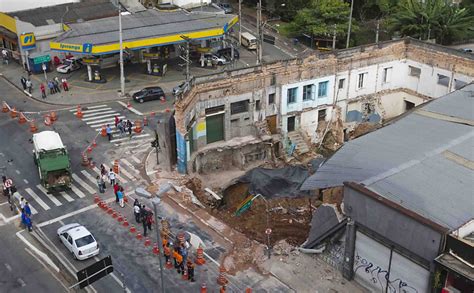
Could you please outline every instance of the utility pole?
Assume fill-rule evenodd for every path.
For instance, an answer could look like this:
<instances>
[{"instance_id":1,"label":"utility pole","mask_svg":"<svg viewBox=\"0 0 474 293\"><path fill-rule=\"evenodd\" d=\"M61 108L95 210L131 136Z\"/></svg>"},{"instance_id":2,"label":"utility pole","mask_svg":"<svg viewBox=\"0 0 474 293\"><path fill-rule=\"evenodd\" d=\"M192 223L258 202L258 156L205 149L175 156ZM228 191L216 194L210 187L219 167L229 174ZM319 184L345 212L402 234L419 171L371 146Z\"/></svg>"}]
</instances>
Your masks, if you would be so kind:
<instances>
[{"instance_id":1,"label":"utility pole","mask_svg":"<svg viewBox=\"0 0 474 293\"><path fill-rule=\"evenodd\" d=\"M336 29L337 27L335 23L333 26L334 27L333 32L333 36L332 49L335 50L336 48Z\"/></svg>"},{"instance_id":2,"label":"utility pole","mask_svg":"<svg viewBox=\"0 0 474 293\"><path fill-rule=\"evenodd\" d=\"M261 4L261 0L259 0L257 8L257 40L258 38L257 45L257 60L256 64L259 65L261 64L262 60L262 55L263 57L262 51L263 47L262 40L262 30L261 23L262 25L261 16L261 12L262 8Z\"/></svg>"},{"instance_id":3,"label":"utility pole","mask_svg":"<svg viewBox=\"0 0 474 293\"><path fill-rule=\"evenodd\" d=\"M349 18L348 31L347 35L346 48L349 48L350 39L351 29L352 21L353 9L354 1L356 0L351 0L351 5Z\"/></svg>"},{"instance_id":4,"label":"utility pole","mask_svg":"<svg viewBox=\"0 0 474 293\"><path fill-rule=\"evenodd\" d=\"M375 43L378 44L379 40L379 33L380 25L380 21L381 20L377 19L376 26L376 30Z\"/></svg>"},{"instance_id":5,"label":"utility pole","mask_svg":"<svg viewBox=\"0 0 474 293\"><path fill-rule=\"evenodd\" d=\"M241 12L242 0L239 0L239 13L238 11L239 15L239 44L242 45L242 14Z\"/></svg>"},{"instance_id":6,"label":"utility pole","mask_svg":"<svg viewBox=\"0 0 474 293\"><path fill-rule=\"evenodd\" d=\"M158 247L162 246L162 242L160 232L158 219L157 212L157 205L159 205L161 201L159 198L155 197L156 198L152 199L152 203L154 208L154 215L156 226L155 228L156 230ZM158 257L159 261L160 272L161 286L161 293L165 293L165 289L163 272L162 253L163 249L160 248Z\"/></svg>"},{"instance_id":7,"label":"utility pole","mask_svg":"<svg viewBox=\"0 0 474 293\"><path fill-rule=\"evenodd\" d=\"M190 49L189 48L190 38L184 35L179 36L184 40L186 41L186 46L185 50L186 50L185 54L186 54L185 58L181 57L186 63L186 69L185 76L186 82L189 82L190 76L190 69L189 64L190 66L189 53Z\"/></svg>"},{"instance_id":8,"label":"utility pole","mask_svg":"<svg viewBox=\"0 0 474 293\"><path fill-rule=\"evenodd\" d=\"M125 96L125 80L124 73L123 54L123 43L122 28L121 11L120 2L119 5L119 33L120 53L120 61L119 59L120 67L120 79L121 91L121 95L122 97Z\"/></svg>"}]
</instances>

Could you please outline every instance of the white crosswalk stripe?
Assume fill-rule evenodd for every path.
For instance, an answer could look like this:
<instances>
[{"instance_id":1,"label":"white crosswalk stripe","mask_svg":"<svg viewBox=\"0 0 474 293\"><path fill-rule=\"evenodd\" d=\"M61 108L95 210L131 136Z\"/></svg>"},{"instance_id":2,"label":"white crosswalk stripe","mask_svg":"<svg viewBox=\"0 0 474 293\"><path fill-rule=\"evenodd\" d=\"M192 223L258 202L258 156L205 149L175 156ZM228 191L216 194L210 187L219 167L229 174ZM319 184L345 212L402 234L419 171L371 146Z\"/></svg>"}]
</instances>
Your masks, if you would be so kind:
<instances>
[{"instance_id":1,"label":"white crosswalk stripe","mask_svg":"<svg viewBox=\"0 0 474 293\"><path fill-rule=\"evenodd\" d=\"M67 200L69 202L71 202L75 200L65 192L63 191L59 193L61 194L61 196Z\"/></svg>"},{"instance_id":2,"label":"white crosswalk stripe","mask_svg":"<svg viewBox=\"0 0 474 293\"><path fill-rule=\"evenodd\" d=\"M78 183L79 185L85 189L90 193L92 194L95 193L95 190L91 187L78 176L77 174L73 173L72 176L74 181Z\"/></svg>"},{"instance_id":3,"label":"white crosswalk stripe","mask_svg":"<svg viewBox=\"0 0 474 293\"><path fill-rule=\"evenodd\" d=\"M95 106L91 106L83 107L84 108L91 109L95 109L100 108L107 107L107 105L93 105ZM71 112L74 112L75 115L77 111L77 108L75 108L73 109L68 110Z\"/></svg>"},{"instance_id":4,"label":"white crosswalk stripe","mask_svg":"<svg viewBox=\"0 0 474 293\"><path fill-rule=\"evenodd\" d=\"M38 212L33 206L31 203L31 202L28 201L28 204L30 208L32 214L37 214ZM19 193L17 192L12 195L18 200L18 203L20 203L21 199L21 197Z\"/></svg>"},{"instance_id":5,"label":"white crosswalk stripe","mask_svg":"<svg viewBox=\"0 0 474 293\"><path fill-rule=\"evenodd\" d=\"M143 133L145 134L133 135L130 137L128 135L125 137L120 138L116 139L113 139L109 142L113 143L122 141L135 139L145 137L147 137L151 135L147 133Z\"/></svg>"},{"instance_id":6,"label":"white crosswalk stripe","mask_svg":"<svg viewBox=\"0 0 474 293\"><path fill-rule=\"evenodd\" d=\"M135 180L135 177L126 170L123 166L124 165L120 166L119 167L119 173L123 174L125 176L129 179L133 181ZM121 159L120 162L122 161Z\"/></svg>"},{"instance_id":7,"label":"white crosswalk stripe","mask_svg":"<svg viewBox=\"0 0 474 293\"><path fill-rule=\"evenodd\" d=\"M35 186L44 194L57 206L61 206L62 204L58 199L51 194L48 194L47 190L42 186L40 185Z\"/></svg>"},{"instance_id":8,"label":"white crosswalk stripe","mask_svg":"<svg viewBox=\"0 0 474 293\"><path fill-rule=\"evenodd\" d=\"M115 116L119 114L117 113L113 113L111 114L105 114L101 116L97 117L82 118L83 121L87 121L96 120L98 118L114 117Z\"/></svg>"},{"instance_id":9,"label":"white crosswalk stripe","mask_svg":"<svg viewBox=\"0 0 474 293\"><path fill-rule=\"evenodd\" d=\"M79 189L75 186L73 185L71 185L71 189L73 193L74 193L80 198L84 198L86 195Z\"/></svg>"},{"instance_id":10,"label":"white crosswalk stripe","mask_svg":"<svg viewBox=\"0 0 474 293\"><path fill-rule=\"evenodd\" d=\"M85 117L86 118L87 118L102 115L114 113L114 114L118 115L118 113L114 110L109 110L105 111L99 112L84 114L83 117L83 121Z\"/></svg>"},{"instance_id":11,"label":"white crosswalk stripe","mask_svg":"<svg viewBox=\"0 0 474 293\"><path fill-rule=\"evenodd\" d=\"M97 184L97 182L96 178L95 178L86 171L85 170L81 170L81 173L90 181L94 184Z\"/></svg>"},{"instance_id":12,"label":"white crosswalk stripe","mask_svg":"<svg viewBox=\"0 0 474 293\"><path fill-rule=\"evenodd\" d=\"M97 128L101 127L105 124L110 124L111 127L115 128L114 121L115 123L115 117L111 117L111 118L95 120L91 121L87 121L86 124L87 124L92 128ZM123 119L126 117L124 116L119 116L119 119ZM103 117L98 117L101 118Z\"/></svg>"},{"instance_id":13,"label":"white crosswalk stripe","mask_svg":"<svg viewBox=\"0 0 474 293\"><path fill-rule=\"evenodd\" d=\"M138 174L140 173L139 170L135 169L135 168L129 161L125 159L121 159L120 161L122 162L130 169L135 173Z\"/></svg>"},{"instance_id":14,"label":"white crosswalk stripe","mask_svg":"<svg viewBox=\"0 0 474 293\"><path fill-rule=\"evenodd\" d=\"M108 110L112 110L112 108L108 107L104 107L106 108L101 108L89 110L87 110L81 111L85 114L100 112L106 111Z\"/></svg>"},{"instance_id":15,"label":"white crosswalk stripe","mask_svg":"<svg viewBox=\"0 0 474 293\"><path fill-rule=\"evenodd\" d=\"M136 163L139 164L142 162L135 156L133 154L130 158Z\"/></svg>"},{"instance_id":16,"label":"white crosswalk stripe","mask_svg":"<svg viewBox=\"0 0 474 293\"><path fill-rule=\"evenodd\" d=\"M24 189L44 210L49 210L50 208L33 190L29 188Z\"/></svg>"}]
</instances>

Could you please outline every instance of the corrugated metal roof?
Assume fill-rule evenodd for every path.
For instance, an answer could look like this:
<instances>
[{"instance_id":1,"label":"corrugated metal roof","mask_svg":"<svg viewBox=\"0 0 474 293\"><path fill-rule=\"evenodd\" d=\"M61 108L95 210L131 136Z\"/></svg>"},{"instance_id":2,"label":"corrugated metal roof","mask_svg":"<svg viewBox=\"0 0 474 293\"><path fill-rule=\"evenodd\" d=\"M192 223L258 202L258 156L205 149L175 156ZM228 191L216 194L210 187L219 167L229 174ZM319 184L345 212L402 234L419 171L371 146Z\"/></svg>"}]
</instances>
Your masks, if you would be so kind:
<instances>
[{"instance_id":1,"label":"corrugated metal roof","mask_svg":"<svg viewBox=\"0 0 474 293\"><path fill-rule=\"evenodd\" d=\"M8 13L9 16L17 17L21 20L32 24L35 26L40 26L49 25L48 20L51 20L55 23L61 23L61 16L63 19L64 23L73 23L79 20L88 20L101 18L110 16L117 13L117 8L112 4L110 0L82 0L81 2L75 3L69 3L20 11ZM65 13L68 6L69 12Z\"/></svg>"},{"instance_id":2,"label":"corrugated metal roof","mask_svg":"<svg viewBox=\"0 0 474 293\"><path fill-rule=\"evenodd\" d=\"M183 10L179 10L170 12L166 12L150 9L145 11L122 16L123 37L124 41L184 33L216 28L221 28L232 19L235 15L216 15L192 13L187 13ZM95 45L114 43L119 41L118 26L118 17L110 17L81 23L71 24L71 30L56 39L56 42L75 44L91 43Z\"/></svg>"},{"instance_id":3,"label":"corrugated metal roof","mask_svg":"<svg viewBox=\"0 0 474 293\"><path fill-rule=\"evenodd\" d=\"M471 218L474 210L474 129L472 125L429 117L414 112L392 124L347 143L318 169L319 170L304 182L301 189L308 190L342 185L344 181L351 181L365 184L367 188L448 228L455 229ZM464 88L440 98L422 107L421 110L432 112L445 116L454 117L474 122L474 83Z\"/></svg>"}]
</instances>

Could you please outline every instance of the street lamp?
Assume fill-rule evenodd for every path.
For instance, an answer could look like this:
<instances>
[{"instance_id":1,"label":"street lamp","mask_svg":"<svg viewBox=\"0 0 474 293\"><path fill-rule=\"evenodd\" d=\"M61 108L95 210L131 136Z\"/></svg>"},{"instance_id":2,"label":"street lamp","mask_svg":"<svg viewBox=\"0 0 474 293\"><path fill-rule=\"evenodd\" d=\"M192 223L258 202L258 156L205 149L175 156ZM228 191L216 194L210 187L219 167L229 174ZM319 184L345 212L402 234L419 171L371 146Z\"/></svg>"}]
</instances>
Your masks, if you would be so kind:
<instances>
[{"instance_id":1,"label":"street lamp","mask_svg":"<svg viewBox=\"0 0 474 293\"><path fill-rule=\"evenodd\" d=\"M161 201L159 197L155 197L151 200L154 208L154 219L156 224L155 231L156 229L158 247L160 247L162 242L160 233L160 229L158 228L159 224L157 214L157 205L159 205ZM161 285L162 293L165 293L164 282L163 269L162 256L162 252L160 252L164 249L159 249L159 261L160 271Z\"/></svg>"}]
</instances>

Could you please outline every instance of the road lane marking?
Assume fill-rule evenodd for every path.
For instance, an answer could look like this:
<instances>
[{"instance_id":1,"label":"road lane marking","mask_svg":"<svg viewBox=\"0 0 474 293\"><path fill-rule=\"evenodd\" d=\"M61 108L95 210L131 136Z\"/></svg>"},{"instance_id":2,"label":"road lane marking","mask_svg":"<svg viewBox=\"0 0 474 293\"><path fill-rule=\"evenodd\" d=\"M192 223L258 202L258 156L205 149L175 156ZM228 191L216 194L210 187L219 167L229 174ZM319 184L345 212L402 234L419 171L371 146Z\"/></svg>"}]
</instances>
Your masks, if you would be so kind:
<instances>
[{"instance_id":1,"label":"road lane marking","mask_svg":"<svg viewBox=\"0 0 474 293\"><path fill-rule=\"evenodd\" d=\"M94 106L86 106L81 108L93 109L96 109L105 107L109 107L106 105L96 105ZM71 112L74 112L75 115L77 111L77 108L73 108L73 109L68 110Z\"/></svg>"},{"instance_id":2,"label":"road lane marking","mask_svg":"<svg viewBox=\"0 0 474 293\"><path fill-rule=\"evenodd\" d=\"M4 264L7 269L7 270L11 272L12 270L11 266L7 263L4 263Z\"/></svg>"},{"instance_id":3,"label":"road lane marking","mask_svg":"<svg viewBox=\"0 0 474 293\"><path fill-rule=\"evenodd\" d=\"M127 177L132 181L136 180L136 178L131 174L122 166L119 169L119 173L121 173ZM113 165L113 162L112 163Z\"/></svg>"},{"instance_id":4,"label":"road lane marking","mask_svg":"<svg viewBox=\"0 0 474 293\"><path fill-rule=\"evenodd\" d=\"M135 139L145 137L147 137L151 135L147 133L143 134L137 135L132 135L130 138L127 134L127 137L120 138L118 139L114 139L110 141L112 143L122 141L129 139L132 140L130 139L137 138Z\"/></svg>"},{"instance_id":5,"label":"road lane marking","mask_svg":"<svg viewBox=\"0 0 474 293\"><path fill-rule=\"evenodd\" d=\"M22 180L27 184L29 184L29 182L25 179Z\"/></svg>"},{"instance_id":6,"label":"road lane marking","mask_svg":"<svg viewBox=\"0 0 474 293\"><path fill-rule=\"evenodd\" d=\"M15 170L15 172L19 175L22 173L18 170Z\"/></svg>"},{"instance_id":7,"label":"road lane marking","mask_svg":"<svg viewBox=\"0 0 474 293\"><path fill-rule=\"evenodd\" d=\"M125 159L121 159L121 163L122 162L130 168L128 169L131 169L134 173L139 174L140 172L139 170L135 169L135 168L130 162Z\"/></svg>"},{"instance_id":8,"label":"road lane marking","mask_svg":"<svg viewBox=\"0 0 474 293\"><path fill-rule=\"evenodd\" d=\"M90 181L94 184L97 184L97 182L96 178L95 178L86 171L85 170L81 170L81 173Z\"/></svg>"},{"instance_id":9,"label":"road lane marking","mask_svg":"<svg viewBox=\"0 0 474 293\"><path fill-rule=\"evenodd\" d=\"M137 163L138 164L142 163L141 162L136 156L132 155L131 158L131 159Z\"/></svg>"},{"instance_id":10,"label":"road lane marking","mask_svg":"<svg viewBox=\"0 0 474 293\"><path fill-rule=\"evenodd\" d=\"M35 186L43 193L57 206L61 206L63 204L60 201L55 198L52 194L48 194L47 190L42 186L40 185Z\"/></svg>"},{"instance_id":11,"label":"road lane marking","mask_svg":"<svg viewBox=\"0 0 474 293\"><path fill-rule=\"evenodd\" d=\"M75 186L73 185L71 185L71 189L78 197L83 198L86 196L82 191Z\"/></svg>"},{"instance_id":12,"label":"road lane marking","mask_svg":"<svg viewBox=\"0 0 474 293\"><path fill-rule=\"evenodd\" d=\"M113 117L117 115L118 114L120 113L114 113L112 114L106 114L99 117L94 117L84 118L80 119L84 121L89 121L99 119L97 118Z\"/></svg>"},{"instance_id":13,"label":"road lane marking","mask_svg":"<svg viewBox=\"0 0 474 293\"><path fill-rule=\"evenodd\" d=\"M26 188L25 191L45 210L49 210L51 208L37 195L36 194L32 189L28 188Z\"/></svg>"},{"instance_id":14,"label":"road lane marking","mask_svg":"<svg viewBox=\"0 0 474 293\"><path fill-rule=\"evenodd\" d=\"M31 204L29 201L28 204L32 213L33 214L37 214L38 212ZM14 196L18 201L20 203L21 196L19 196L21 195L17 192L13 194ZM20 207L20 204L19 205Z\"/></svg>"},{"instance_id":15,"label":"road lane marking","mask_svg":"<svg viewBox=\"0 0 474 293\"><path fill-rule=\"evenodd\" d=\"M99 116L114 113L112 114L120 115L120 113L119 113L114 110L105 110L105 111L93 113L84 114L83 116L83 120L85 117L86 119L90 117Z\"/></svg>"},{"instance_id":16,"label":"road lane marking","mask_svg":"<svg viewBox=\"0 0 474 293\"><path fill-rule=\"evenodd\" d=\"M22 230L17 232L16 235L19 238L39 256L52 268L57 272L55 273L59 273L60 271L59 269L54 263L46 254L41 251L28 241L27 241L23 235L21 235L21 232L25 231L24 229Z\"/></svg>"},{"instance_id":17,"label":"road lane marking","mask_svg":"<svg viewBox=\"0 0 474 293\"><path fill-rule=\"evenodd\" d=\"M72 176L74 180L75 181L90 193L92 194L95 193L95 189L92 188L77 175L74 173L73 172Z\"/></svg>"},{"instance_id":18,"label":"road lane marking","mask_svg":"<svg viewBox=\"0 0 474 293\"><path fill-rule=\"evenodd\" d=\"M137 140L123 141L115 143L115 146L119 146L122 147L127 146L123 149L131 149L145 147L146 149L145 145L149 145L146 147L151 147L151 145L150 143L155 139L150 138L150 139Z\"/></svg>"},{"instance_id":19,"label":"road lane marking","mask_svg":"<svg viewBox=\"0 0 474 293\"><path fill-rule=\"evenodd\" d=\"M67 200L69 202L75 201L74 200L74 199L68 195L65 191L61 191L63 192L60 192L61 196Z\"/></svg>"},{"instance_id":20,"label":"road lane marking","mask_svg":"<svg viewBox=\"0 0 474 293\"><path fill-rule=\"evenodd\" d=\"M90 110L83 110L82 112L86 114L99 112L108 110L112 110L112 108L108 107L103 108Z\"/></svg>"},{"instance_id":21,"label":"road lane marking","mask_svg":"<svg viewBox=\"0 0 474 293\"><path fill-rule=\"evenodd\" d=\"M143 114L143 113L139 111L132 107L128 107L128 105L121 101L118 101L116 102L123 106L127 108L127 109L140 116L144 115Z\"/></svg>"}]
</instances>

